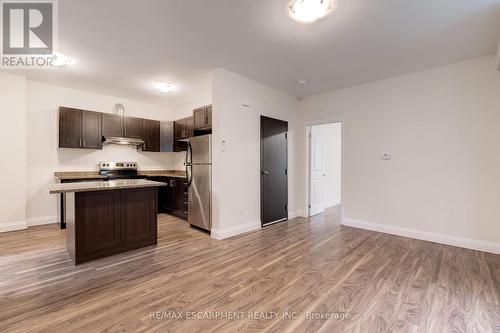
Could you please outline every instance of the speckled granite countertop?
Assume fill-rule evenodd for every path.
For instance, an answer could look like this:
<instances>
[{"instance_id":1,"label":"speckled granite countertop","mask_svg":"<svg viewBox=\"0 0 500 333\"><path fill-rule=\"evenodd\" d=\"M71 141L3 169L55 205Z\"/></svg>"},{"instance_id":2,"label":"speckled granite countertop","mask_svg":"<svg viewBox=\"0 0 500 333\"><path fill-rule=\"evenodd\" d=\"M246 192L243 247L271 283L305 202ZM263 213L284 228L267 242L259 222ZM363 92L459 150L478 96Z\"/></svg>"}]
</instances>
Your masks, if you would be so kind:
<instances>
[{"instance_id":1,"label":"speckled granite countertop","mask_svg":"<svg viewBox=\"0 0 500 333\"><path fill-rule=\"evenodd\" d=\"M54 175L57 179L62 180L83 179L106 179L106 176L101 176L98 171L90 171L86 172L55 172Z\"/></svg>"},{"instance_id":2,"label":"speckled granite countertop","mask_svg":"<svg viewBox=\"0 0 500 333\"><path fill-rule=\"evenodd\" d=\"M103 182L103 181L71 183L67 183L59 184L61 183L53 184L49 185L49 193L52 194L62 193L79 192L99 191L108 190L113 190L135 188L158 187L163 186L168 184L159 182L142 179L134 179L132 180L116 180Z\"/></svg>"},{"instance_id":3,"label":"speckled granite countertop","mask_svg":"<svg viewBox=\"0 0 500 333\"><path fill-rule=\"evenodd\" d=\"M186 171L182 170L155 170L149 171L145 170L143 171L138 171L139 175L143 175L151 177L171 177L186 178Z\"/></svg>"},{"instance_id":4,"label":"speckled granite countertop","mask_svg":"<svg viewBox=\"0 0 500 333\"><path fill-rule=\"evenodd\" d=\"M106 176L101 176L98 171L73 171L69 172L55 172L54 175L58 180L83 180L87 179L91 180L96 179L106 179ZM141 170L137 172L139 175L153 177L171 177L186 178L186 172L183 170Z\"/></svg>"}]
</instances>

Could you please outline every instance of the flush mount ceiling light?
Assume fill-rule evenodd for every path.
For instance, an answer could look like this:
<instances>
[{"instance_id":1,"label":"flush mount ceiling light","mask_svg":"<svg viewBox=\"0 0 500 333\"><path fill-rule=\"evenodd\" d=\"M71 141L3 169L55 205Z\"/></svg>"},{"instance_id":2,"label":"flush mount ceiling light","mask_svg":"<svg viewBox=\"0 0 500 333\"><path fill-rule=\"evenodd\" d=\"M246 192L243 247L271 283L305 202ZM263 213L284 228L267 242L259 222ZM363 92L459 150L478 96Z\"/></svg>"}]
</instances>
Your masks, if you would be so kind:
<instances>
[{"instance_id":1,"label":"flush mount ceiling light","mask_svg":"<svg viewBox=\"0 0 500 333\"><path fill-rule=\"evenodd\" d=\"M58 52L54 52L53 56L52 57L52 66L58 66L56 67L62 66L71 65L76 63L76 60L68 56Z\"/></svg>"},{"instance_id":2,"label":"flush mount ceiling light","mask_svg":"<svg viewBox=\"0 0 500 333\"><path fill-rule=\"evenodd\" d=\"M289 13L291 17L298 21L308 23L313 22L325 16L333 10L336 6L336 0L291 0L288 4Z\"/></svg>"},{"instance_id":3,"label":"flush mount ceiling light","mask_svg":"<svg viewBox=\"0 0 500 333\"><path fill-rule=\"evenodd\" d=\"M170 83L164 82L154 82L153 84L156 89L164 93L167 93L172 92L177 90L179 88L175 85Z\"/></svg>"}]
</instances>

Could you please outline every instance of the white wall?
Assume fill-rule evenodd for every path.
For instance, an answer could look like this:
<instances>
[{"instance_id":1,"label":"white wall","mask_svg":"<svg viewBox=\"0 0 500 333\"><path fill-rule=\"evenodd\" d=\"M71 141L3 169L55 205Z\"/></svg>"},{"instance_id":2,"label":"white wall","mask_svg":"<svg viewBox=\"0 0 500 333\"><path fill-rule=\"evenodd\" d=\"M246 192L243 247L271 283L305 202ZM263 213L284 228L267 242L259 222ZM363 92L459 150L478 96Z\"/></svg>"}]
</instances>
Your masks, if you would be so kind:
<instances>
[{"instance_id":1,"label":"white wall","mask_svg":"<svg viewBox=\"0 0 500 333\"><path fill-rule=\"evenodd\" d=\"M391 232L411 233L422 238L433 238L444 242L467 243L471 246L500 250L500 203L500 72L496 71L496 59L494 55L425 71L305 98L300 102L299 143L304 141L306 124L320 121L343 120L344 157L343 166L343 208L344 222ZM305 145L298 145L297 152L299 160L304 160ZM392 153L392 161L382 161L382 153ZM303 176L299 193L304 194L305 180ZM306 165L302 162L300 176ZM305 205L307 199L303 197L300 201ZM451 214L451 223L447 222Z\"/></svg>"},{"instance_id":2,"label":"white wall","mask_svg":"<svg viewBox=\"0 0 500 333\"><path fill-rule=\"evenodd\" d=\"M184 153L163 153L143 152L127 146L105 145L102 150L58 149L58 106L66 106L111 113L116 103L123 103L126 115L158 120L175 120L175 113L158 106L131 100L50 85L31 81L27 81L26 107L28 140L27 151L28 158L27 165L27 218L30 225L52 222L57 221L57 196L48 194L47 189L48 184L54 183L54 171L74 171L97 170L99 161L113 160L137 161L141 169L153 170L158 169L183 169Z\"/></svg>"},{"instance_id":3,"label":"white wall","mask_svg":"<svg viewBox=\"0 0 500 333\"><path fill-rule=\"evenodd\" d=\"M223 69L217 69L213 75L213 175L212 179L213 189L212 217L213 221L212 235L216 238L223 238L237 234L260 227L260 114L284 120L289 122L289 213L296 214L296 201L293 195L297 191L294 182L297 178L294 162L295 157L292 149L296 139L295 133L296 115L298 102L296 98ZM226 139L226 151L222 153L220 145L221 139ZM250 103L250 107L242 107L243 99Z\"/></svg>"},{"instance_id":4,"label":"white wall","mask_svg":"<svg viewBox=\"0 0 500 333\"><path fill-rule=\"evenodd\" d=\"M342 138L342 127L341 123L329 123L312 126L312 131L322 133L324 140L323 146L325 175L323 179L324 183L324 206L327 208L341 204L341 168L342 146L341 142Z\"/></svg>"},{"instance_id":5,"label":"white wall","mask_svg":"<svg viewBox=\"0 0 500 333\"><path fill-rule=\"evenodd\" d=\"M182 105L175 108L175 119L179 119L188 117L193 115L193 110L204 106L212 104L212 88L213 84L212 79L211 75L208 81L209 83L201 89L197 91L195 96L191 96L191 102Z\"/></svg>"},{"instance_id":6,"label":"white wall","mask_svg":"<svg viewBox=\"0 0 500 333\"><path fill-rule=\"evenodd\" d=\"M0 232L18 229L24 227L26 218L25 207L26 165L26 137L25 90L26 82L23 77L0 73L0 110L2 122L2 129L0 132L0 140L3 144L1 149L0 196Z\"/></svg>"}]
</instances>

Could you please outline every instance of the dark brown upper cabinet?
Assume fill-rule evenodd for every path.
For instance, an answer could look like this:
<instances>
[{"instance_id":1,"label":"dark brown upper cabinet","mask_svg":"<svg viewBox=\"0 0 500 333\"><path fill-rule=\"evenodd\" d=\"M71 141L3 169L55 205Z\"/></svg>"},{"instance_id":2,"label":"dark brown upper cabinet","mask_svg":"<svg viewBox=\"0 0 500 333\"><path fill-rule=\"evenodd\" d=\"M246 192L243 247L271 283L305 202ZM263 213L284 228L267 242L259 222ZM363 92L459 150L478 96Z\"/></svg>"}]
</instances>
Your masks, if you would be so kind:
<instances>
[{"instance_id":1,"label":"dark brown upper cabinet","mask_svg":"<svg viewBox=\"0 0 500 333\"><path fill-rule=\"evenodd\" d=\"M102 144L101 121L102 121L101 114L97 112L87 111L83 111L82 117L83 121L82 124L82 128L83 148L90 149L102 149Z\"/></svg>"},{"instance_id":2,"label":"dark brown upper cabinet","mask_svg":"<svg viewBox=\"0 0 500 333\"><path fill-rule=\"evenodd\" d=\"M180 140L184 138L184 133L185 123L186 125L185 119L179 119L174 122L174 139L176 140Z\"/></svg>"},{"instance_id":3,"label":"dark brown upper cabinet","mask_svg":"<svg viewBox=\"0 0 500 333\"><path fill-rule=\"evenodd\" d=\"M124 117L124 137L132 138L143 139L143 119L139 118L131 117Z\"/></svg>"},{"instance_id":4,"label":"dark brown upper cabinet","mask_svg":"<svg viewBox=\"0 0 500 333\"><path fill-rule=\"evenodd\" d=\"M186 134L187 138L193 137L194 135L194 118L195 117L191 116L187 118L186 119Z\"/></svg>"},{"instance_id":5,"label":"dark brown upper cabinet","mask_svg":"<svg viewBox=\"0 0 500 333\"><path fill-rule=\"evenodd\" d=\"M144 138L143 136L144 144L142 150L152 152L160 152L160 121L151 120L143 119L143 130Z\"/></svg>"},{"instance_id":6,"label":"dark brown upper cabinet","mask_svg":"<svg viewBox=\"0 0 500 333\"><path fill-rule=\"evenodd\" d=\"M193 112L194 122L194 130L198 130L209 129L212 127L212 106L210 105L208 106L202 107L194 110Z\"/></svg>"},{"instance_id":7,"label":"dark brown upper cabinet","mask_svg":"<svg viewBox=\"0 0 500 333\"><path fill-rule=\"evenodd\" d=\"M103 113L102 116L102 136L107 137L119 137L123 136L123 117L119 115L113 114Z\"/></svg>"},{"instance_id":8,"label":"dark brown upper cabinet","mask_svg":"<svg viewBox=\"0 0 500 333\"><path fill-rule=\"evenodd\" d=\"M180 119L174 122L175 141L176 140L185 140L193 136L194 124L194 118L193 116L185 118L181 119Z\"/></svg>"},{"instance_id":9,"label":"dark brown upper cabinet","mask_svg":"<svg viewBox=\"0 0 500 333\"><path fill-rule=\"evenodd\" d=\"M64 107L60 107L59 112L59 148L66 148L98 149L102 149L101 119L101 114L96 112Z\"/></svg>"},{"instance_id":10,"label":"dark brown upper cabinet","mask_svg":"<svg viewBox=\"0 0 500 333\"><path fill-rule=\"evenodd\" d=\"M59 148L82 148L82 110L61 107L59 110Z\"/></svg>"}]
</instances>

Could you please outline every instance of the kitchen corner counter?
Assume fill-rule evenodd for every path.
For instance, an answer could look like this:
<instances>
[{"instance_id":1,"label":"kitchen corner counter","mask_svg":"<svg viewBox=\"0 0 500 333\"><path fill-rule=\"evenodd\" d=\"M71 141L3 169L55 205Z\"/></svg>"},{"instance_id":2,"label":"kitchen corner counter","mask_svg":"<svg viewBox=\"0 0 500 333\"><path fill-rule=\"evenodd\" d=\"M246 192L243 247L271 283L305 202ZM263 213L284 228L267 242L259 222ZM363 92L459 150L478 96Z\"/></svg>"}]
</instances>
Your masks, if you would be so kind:
<instances>
[{"instance_id":1,"label":"kitchen corner counter","mask_svg":"<svg viewBox=\"0 0 500 333\"><path fill-rule=\"evenodd\" d=\"M146 180L142 179L133 179L131 180L117 180L102 182L103 181L72 183L60 183L49 185L49 193L52 194L62 193L81 192L100 191L111 190L128 189L137 188L158 187L163 186L168 184L160 182Z\"/></svg>"}]
</instances>

